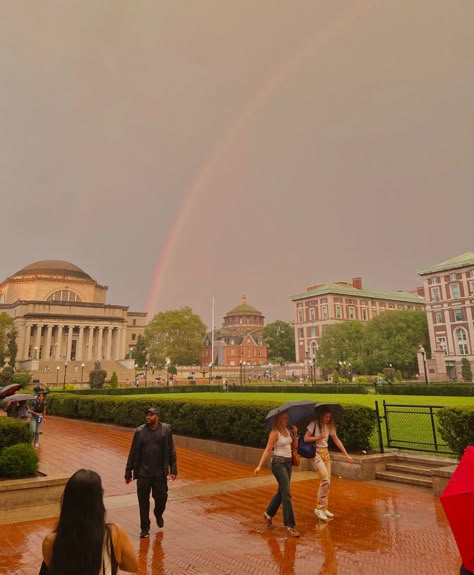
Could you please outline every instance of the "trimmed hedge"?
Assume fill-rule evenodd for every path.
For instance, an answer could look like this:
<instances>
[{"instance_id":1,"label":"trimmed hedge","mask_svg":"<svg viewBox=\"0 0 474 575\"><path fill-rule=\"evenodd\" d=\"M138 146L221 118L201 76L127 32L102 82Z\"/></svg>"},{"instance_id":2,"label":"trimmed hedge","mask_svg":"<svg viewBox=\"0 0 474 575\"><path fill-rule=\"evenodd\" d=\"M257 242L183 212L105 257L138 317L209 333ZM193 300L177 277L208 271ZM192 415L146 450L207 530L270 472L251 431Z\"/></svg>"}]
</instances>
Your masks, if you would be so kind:
<instances>
[{"instance_id":1,"label":"trimmed hedge","mask_svg":"<svg viewBox=\"0 0 474 575\"><path fill-rule=\"evenodd\" d=\"M446 407L439 410L437 414L438 418L440 433L443 439L455 453L461 456L467 447L474 444L474 407Z\"/></svg>"},{"instance_id":2,"label":"trimmed hedge","mask_svg":"<svg viewBox=\"0 0 474 575\"><path fill-rule=\"evenodd\" d=\"M28 443L32 441L32 436L29 425L24 421L8 417L0 417L0 451L3 449L19 443Z\"/></svg>"},{"instance_id":3,"label":"trimmed hedge","mask_svg":"<svg viewBox=\"0 0 474 575\"><path fill-rule=\"evenodd\" d=\"M11 478L19 478L34 475L38 468L38 456L34 448L28 443L20 443L3 448L0 453L0 477Z\"/></svg>"},{"instance_id":4,"label":"trimmed hedge","mask_svg":"<svg viewBox=\"0 0 474 575\"><path fill-rule=\"evenodd\" d=\"M448 384L423 384L384 384L375 386L376 392L377 394L386 395L407 395L430 396L474 396L474 385L470 384L462 384L458 383Z\"/></svg>"},{"instance_id":5,"label":"trimmed hedge","mask_svg":"<svg viewBox=\"0 0 474 575\"><path fill-rule=\"evenodd\" d=\"M267 412L280 404L274 401L263 402L245 401L237 401L226 402L224 398L218 402L211 402L203 400L168 400L160 402L143 398L99 397L63 393L50 395L48 399L48 414L72 418L81 418L101 422L108 422L127 427L136 427L144 422L144 410L151 406L160 406L162 420L170 423L175 433L198 438L209 439L255 447L263 447L266 443L268 432L263 423ZM348 450L355 451L370 448L370 440L375 428L376 416L373 408L351 404L344 405L345 411L344 419L338 426L338 434Z\"/></svg>"}]
</instances>

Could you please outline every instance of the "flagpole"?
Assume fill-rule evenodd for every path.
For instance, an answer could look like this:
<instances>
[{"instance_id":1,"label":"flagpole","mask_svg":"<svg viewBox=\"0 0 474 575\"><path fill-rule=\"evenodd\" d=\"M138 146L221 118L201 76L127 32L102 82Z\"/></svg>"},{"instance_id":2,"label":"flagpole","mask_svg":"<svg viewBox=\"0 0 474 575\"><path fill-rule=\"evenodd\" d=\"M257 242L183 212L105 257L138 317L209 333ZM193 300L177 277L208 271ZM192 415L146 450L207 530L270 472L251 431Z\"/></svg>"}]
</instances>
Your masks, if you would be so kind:
<instances>
[{"instance_id":1,"label":"flagpole","mask_svg":"<svg viewBox=\"0 0 474 575\"><path fill-rule=\"evenodd\" d=\"M213 365L215 360L214 353L214 342L215 322L215 299L213 295L212 302L212 314L211 339L211 364Z\"/></svg>"}]
</instances>

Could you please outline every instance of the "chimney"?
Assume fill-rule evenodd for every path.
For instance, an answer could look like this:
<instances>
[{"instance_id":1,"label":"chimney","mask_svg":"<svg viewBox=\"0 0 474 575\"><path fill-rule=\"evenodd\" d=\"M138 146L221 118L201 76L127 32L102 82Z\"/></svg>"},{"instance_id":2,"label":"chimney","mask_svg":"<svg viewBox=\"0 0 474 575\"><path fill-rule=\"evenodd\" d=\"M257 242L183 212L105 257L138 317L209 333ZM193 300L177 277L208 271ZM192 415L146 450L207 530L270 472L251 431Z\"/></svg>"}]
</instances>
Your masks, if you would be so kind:
<instances>
[{"instance_id":1,"label":"chimney","mask_svg":"<svg viewBox=\"0 0 474 575\"><path fill-rule=\"evenodd\" d=\"M359 290L362 290L362 278L358 277L352 279L352 283L353 287Z\"/></svg>"},{"instance_id":2,"label":"chimney","mask_svg":"<svg viewBox=\"0 0 474 575\"><path fill-rule=\"evenodd\" d=\"M420 286L416 288L416 293L420 296L424 298L425 296L425 291L423 286Z\"/></svg>"}]
</instances>

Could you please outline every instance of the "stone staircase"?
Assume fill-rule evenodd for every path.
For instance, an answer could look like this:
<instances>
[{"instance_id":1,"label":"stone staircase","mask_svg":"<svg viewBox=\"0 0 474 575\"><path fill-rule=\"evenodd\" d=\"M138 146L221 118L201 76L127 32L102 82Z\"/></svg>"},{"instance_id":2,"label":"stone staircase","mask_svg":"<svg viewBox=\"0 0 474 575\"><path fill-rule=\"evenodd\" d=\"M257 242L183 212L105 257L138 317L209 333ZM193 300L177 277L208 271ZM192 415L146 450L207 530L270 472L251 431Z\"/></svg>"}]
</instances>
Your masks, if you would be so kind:
<instances>
[{"instance_id":1,"label":"stone staircase","mask_svg":"<svg viewBox=\"0 0 474 575\"><path fill-rule=\"evenodd\" d=\"M426 456L396 453L392 461L386 463L385 470L376 472L376 479L428 488L433 491L436 478L446 476L444 470L457 464L456 460L443 457Z\"/></svg>"},{"instance_id":2,"label":"stone staircase","mask_svg":"<svg viewBox=\"0 0 474 575\"><path fill-rule=\"evenodd\" d=\"M44 367L38 370L31 370L33 380L38 380L42 383L54 386L57 382L60 386L64 381L64 361L47 361L48 370L45 371ZM84 384L88 383L90 370L94 369L95 361L69 361L66 372L66 383L81 384L82 362L84 365L82 379ZM120 384L126 384L128 379L133 385L135 373L134 369L129 369L120 362L111 360L104 360L100 362L102 367L107 373L107 379L109 379L114 371L117 373L118 379ZM150 382L155 378L150 369L148 373L148 378Z\"/></svg>"}]
</instances>

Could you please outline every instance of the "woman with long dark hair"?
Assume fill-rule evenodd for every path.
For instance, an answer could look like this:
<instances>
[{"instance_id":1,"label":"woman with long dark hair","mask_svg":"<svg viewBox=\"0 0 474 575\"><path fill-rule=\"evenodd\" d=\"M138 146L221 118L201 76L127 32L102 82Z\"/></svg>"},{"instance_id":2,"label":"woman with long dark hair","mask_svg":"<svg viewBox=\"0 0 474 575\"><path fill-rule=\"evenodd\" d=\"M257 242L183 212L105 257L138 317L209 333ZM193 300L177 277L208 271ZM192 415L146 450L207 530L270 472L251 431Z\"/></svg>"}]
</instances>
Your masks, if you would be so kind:
<instances>
[{"instance_id":1,"label":"woman with long dark hair","mask_svg":"<svg viewBox=\"0 0 474 575\"><path fill-rule=\"evenodd\" d=\"M107 524L105 518L106 513L103 501L103 490L100 476L95 471L80 469L68 480L63 494L59 521L54 531L45 537L43 544L44 573L55 575L114 575L120 569L129 572L136 572L139 566L137 556L125 531L117 524Z\"/></svg>"}]
</instances>

